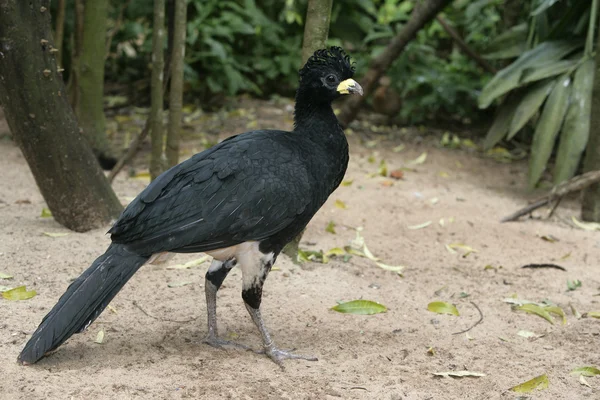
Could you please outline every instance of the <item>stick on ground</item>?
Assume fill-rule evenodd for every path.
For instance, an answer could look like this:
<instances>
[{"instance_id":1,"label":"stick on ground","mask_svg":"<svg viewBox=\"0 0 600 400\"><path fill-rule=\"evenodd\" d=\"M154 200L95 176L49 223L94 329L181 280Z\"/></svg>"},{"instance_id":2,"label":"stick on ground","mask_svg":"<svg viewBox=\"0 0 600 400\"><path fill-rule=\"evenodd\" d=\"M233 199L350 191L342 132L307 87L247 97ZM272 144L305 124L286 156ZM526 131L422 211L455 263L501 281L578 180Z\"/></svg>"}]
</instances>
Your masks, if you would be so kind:
<instances>
[{"instance_id":1,"label":"stick on ground","mask_svg":"<svg viewBox=\"0 0 600 400\"><path fill-rule=\"evenodd\" d=\"M502 219L501 222L506 222L515 221L521 217L528 214L537 209L551 203L556 200L560 200L566 195L570 193L580 191L595 183L600 182L600 170L591 171L575 177L554 187L551 192L543 197L537 199L531 204Z\"/></svg>"}]
</instances>

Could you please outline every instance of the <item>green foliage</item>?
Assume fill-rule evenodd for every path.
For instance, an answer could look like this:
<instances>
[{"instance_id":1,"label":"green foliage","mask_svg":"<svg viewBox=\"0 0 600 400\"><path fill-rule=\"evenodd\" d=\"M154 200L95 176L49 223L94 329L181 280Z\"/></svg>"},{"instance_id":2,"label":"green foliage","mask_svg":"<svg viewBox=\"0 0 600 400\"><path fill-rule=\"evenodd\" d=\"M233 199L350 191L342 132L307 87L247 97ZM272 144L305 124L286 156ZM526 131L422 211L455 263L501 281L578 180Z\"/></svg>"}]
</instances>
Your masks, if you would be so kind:
<instances>
[{"instance_id":1,"label":"green foliage","mask_svg":"<svg viewBox=\"0 0 600 400\"><path fill-rule=\"evenodd\" d=\"M397 59L387 73L396 89L403 98L401 117L408 122L417 123L427 119L436 119L445 114L460 119L471 118L477 115L475 104L479 90L489 78L488 74L457 48L438 22L434 22L418 33L416 39L409 44L402 55ZM342 4L334 3L330 35L336 44L353 43L352 53L357 61L357 69L365 72L371 59L383 52L390 39L400 31L410 16L415 1L382 0L378 1L348 0ZM500 30L502 0L468 1L457 1L442 13L442 17L459 32L475 51L484 50Z\"/></svg>"},{"instance_id":2,"label":"green foliage","mask_svg":"<svg viewBox=\"0 0 600 400\"><path fill-rule=\"evenodd\" d=\"M528 183L532 189L538 183L551 155L555 142L559 138L556 164L553 172L555 185L575 175L588 139L594 69L593 49L595 42L595 30L597 23L598 0L590 2L578 1L532 0L528 3L531 9L527 26L520 25L498 37L496 43L492 44L492 54L494 58L518 56L516 60L500 71L482 90L478 100L480 108L485 108L505 95L504 100L484 143L485 149L490 149L505 137L509 140L535 116L540 115L534 122L535 130L532 143ZM515 49L523 49L519 55Z\"/></svg>"},{"instance_id":3,"label":"green foliage","mask_svg":"<svg viewBox=\"0 0 600 400\"><path fill-rule=\"evenodd\" d=\"M266 96L276 93L291 95L296 87L297 71L301 66L300 53L307 0L188 0L188 11L185 77L187 95L201 98L204 105L213 97L243 93ZM393 87L403 98L402 117L408 122L417 123L430 118L439 118L448 115L458 119L472 118L477 115L476 100L478 92L490 76L459 50L440 24L434 21L417 35L388 72ZM417 0L347 0L333 3L329 44L341 45L351 53L360 74L366 71L372 59L383 51L393 36L400 31L409 19ZM129 86L134 91L147 90L151 68L152 3L144 0L112 0L108 29L112 39L106 64L106 81ZM482 52L492 46L502 27L503 0L457 0L445 10L443 16L476 52ZM74 28L74 0L67 2L65 54L71 53L69 47ZM65 57L66 75L69 71L69 57Z\"/></svg>"}]
</instances>

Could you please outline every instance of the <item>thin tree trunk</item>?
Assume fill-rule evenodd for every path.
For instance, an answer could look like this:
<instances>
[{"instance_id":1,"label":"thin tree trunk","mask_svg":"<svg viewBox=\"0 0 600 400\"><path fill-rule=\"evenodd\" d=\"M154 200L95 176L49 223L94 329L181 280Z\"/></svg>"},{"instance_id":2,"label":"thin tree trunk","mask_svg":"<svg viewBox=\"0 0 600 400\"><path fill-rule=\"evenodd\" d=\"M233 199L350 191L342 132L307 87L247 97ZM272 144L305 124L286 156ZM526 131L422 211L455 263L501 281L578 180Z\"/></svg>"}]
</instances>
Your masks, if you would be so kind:
<instances>
[{"instance_id":1,"label":"thin tree trunk","mask_svg":"<svg viewBox=\"0 0 600 400\"><path fill-rule=\"evenodd\" d=\"M79 56L79 85L73 89L78 90L78 102L75 109L79 124L102 165L104 166L104 162L114 158L106 132L106 124L103 105L104 91L104 73L108 9L108 0L84 0L83 35L81 45L81 52ZM104 167L109 169L112 167L108 165Z\"/></svg>"},{"instance_id":2,"label":"thin tree trunk","mask_svg":"<svg viewBox=\"0 0 600 400\"><path fill-rule=\"evenodd\" d=\"M325 48L328 36L332 6L332 0L309 0L308 5L304 32L302 52L302 64L303 66L311 55L317 50ZM301 264L298 260L298 253L300 242L303 236L304 230L284 247L283 252L296 264Z\"/></svg>"},{"instance_id":3,"label":"thin tree trunk","mask_svg":"<svg viewBox=\"0 0 600 400\"><path fill-rule=\"evenodd\" d=\"M589 136L584 163L584 172L600 170L600 51L600 30L598 30L598 34L595 59L596 63L596 71L593 86L591 120ZM582 219L588 221L600 222L600 183L597 183L584 190L582 204Z\"/></svg>"},{"instance_id":4,"label":"thin tree trunk","mask_svg":"<svg viewBox=\"0 0 600 400\"><path fill-rule=\"evenodd\" d=\"M154 0L153 40L153 44L151 90L151 140L152 148L150 166L150 173L153 180L164 171L164 149L163 108L164 92L163 88L164 72L164 34L165 12L165 0Z\"/></svg>"},{"instance_id":5,"label":"thin tree trunk","mask_svg":"<svg viewBox=\"0 0 600 400\"><path fill-rule=\"evenodd\" d=\"M102 226L118 215L122 208L120 203L98 165L86 140L80 133L75 116L68 102L62 78L57 71L58 65L50 46L54 45L51 32L51 17L48 11L50 0L0 0L0 99L14 138L25 156L42 194L56 221L73 230L83 231Z\"/></svg>"},{"instance_id":6,"label":"thin tree trunk","mask_svg":"<svg viewBox=\"0 0 600 400\"><path fill-rule=\"evenodd\" d=\"M55 55L59 66L64 65L62 59L63 52L62 51L64 43L64 30L65 18L66 4L66 0L58 0L57 6L57 10L54 40L56 47L59 51Z\"/></svg>"},{"instance_id":7,"label":"thin tree trunk","mask_svg":"<svg viewBox=\"0 0 600 400\"><path fill-rule=\"evenodd\" d=\"M69 81L67 86L69 101L76 115L78 113L79 97L79 89L78 91L80 72L80 56L82 51L83 33L84 7L84 0L75 0L74 7L75 12L74 25L74 30L72 38L72 46L71 63L69 77Z\"/></svg>"},{"instance_id":8,"label":"thin tree trunk","mask_svg":"<svg viewBox=\"0 0 600 400\"><path fill-rule=\"evenodd\" d=\"M304 65L308 59L316 50L325 48L329 30L330 21L332 6L332 0L309 0L308 5L305 25L302 52L302 64Z\"/></svg>"},{"instance_id":9,"label":"thin tree trunk","mask_svg":"<svg viewBox=\"0 0 600 400\"><path fill-rule=\"evenodd\" d=\"M364 96L353 96L347 99L338 117L338 119L343 126L348 125L356 116L363 103L371 92L376 88L378 80L398 57L410 41L416 36L417 32L434 19L439 12L452 2L452 0L426 0L418 2L412 12L409 21L405 24L403 28L391 41L385 50L377 57L372 60L370 67L366 74L361 78L360 83L363 88Z\"/></svg>"},{"instance_id":10,"label":"thin tree trunk","mask_svg":"<svg viewBox=\"0 0 600 400\"><path fill-rule=\"evenodd\" d=\"M175 5L173 39L173 46L170 58L171 62L171 81L169 103L169 118L166 151L167 159L169 167L176 165L179 161L179 147L182 115L185 48L186 40L187 4L187 0L176 0Z\"/></svg>"}]
</instances>

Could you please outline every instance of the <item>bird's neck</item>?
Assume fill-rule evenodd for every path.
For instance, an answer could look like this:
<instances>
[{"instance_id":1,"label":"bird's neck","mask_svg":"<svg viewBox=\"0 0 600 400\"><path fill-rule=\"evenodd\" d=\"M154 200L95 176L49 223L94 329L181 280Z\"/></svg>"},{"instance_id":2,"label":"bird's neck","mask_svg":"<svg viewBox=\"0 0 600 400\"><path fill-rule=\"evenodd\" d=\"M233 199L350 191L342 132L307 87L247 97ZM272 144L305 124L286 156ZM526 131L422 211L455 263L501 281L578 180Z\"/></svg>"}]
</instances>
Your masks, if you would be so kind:
<instances>
[{"instance_id":1,"label":"bird's neck","mask_svg":"<svg viewBox=\"0 0 600 400\"><path fill-rule=\"evenodd\" d=\"M327 102L311 101L312 99L304 97L302 93L296 94L296 101L294 113L294 131L310 136L315 142L335 142L342 138L345 140L343 131L333 111L331 104Z\"/></svg>"}]
</instances>

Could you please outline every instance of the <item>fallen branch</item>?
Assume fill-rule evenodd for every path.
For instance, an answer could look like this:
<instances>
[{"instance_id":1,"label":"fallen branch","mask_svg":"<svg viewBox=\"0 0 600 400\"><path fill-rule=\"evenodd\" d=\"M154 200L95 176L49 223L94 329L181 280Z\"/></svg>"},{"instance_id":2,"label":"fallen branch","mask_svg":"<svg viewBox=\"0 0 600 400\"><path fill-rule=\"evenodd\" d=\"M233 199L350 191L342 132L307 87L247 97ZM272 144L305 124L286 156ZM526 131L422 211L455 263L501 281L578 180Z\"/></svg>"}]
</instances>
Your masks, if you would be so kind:
<instances>
[{"instance_id":1,"label":"fallen branch","mask_svg":"<svg viewBox=\"0 0 600 400\"><path fill-rule=\"evenodd\" d=\"M501 222L506 222L515 221L519 218L530 213L535 210L555 201L560 201L565 196L570 193L580 191L596 183L600 182L600 170L591 171L575 177L554 187L551 192L544 196L533 201L533 203L502 219Z\"/></svg>"}]
</instances>

